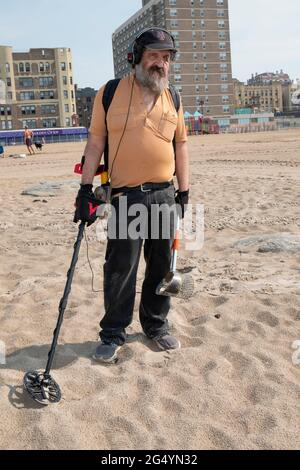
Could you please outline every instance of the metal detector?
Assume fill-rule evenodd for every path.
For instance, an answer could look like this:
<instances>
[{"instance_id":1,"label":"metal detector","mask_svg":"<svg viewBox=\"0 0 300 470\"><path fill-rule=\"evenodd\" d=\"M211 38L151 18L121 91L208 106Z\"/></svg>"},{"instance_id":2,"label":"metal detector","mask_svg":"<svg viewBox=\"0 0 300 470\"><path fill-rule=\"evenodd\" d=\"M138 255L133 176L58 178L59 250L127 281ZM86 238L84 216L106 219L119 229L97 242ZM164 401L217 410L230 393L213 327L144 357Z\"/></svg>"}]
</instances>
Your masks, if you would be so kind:
<instances>
[{"instance_id":1,"label":"metal detector","mask_svg":"<svg viewBox=\"0 0 300 470\"><path fill-rule=\"evenodd\" d=\"M44 372L34 371L30 371L26 373L23 380L23 384L25 389L33 400L43 405L46 405L59 402L61 398L61 391L59 386L50 375L50 371L52 366L59 335L71 288L74 273L77 262L81 244L83 238L85 226L85 222L80 222L77 239L74 245L74 251L70 267L67 275L67 279L63 295L59 305L59 314L55 330L54 330L51 348L48 354L48 361Z\"/></svg>"}]
</instances>

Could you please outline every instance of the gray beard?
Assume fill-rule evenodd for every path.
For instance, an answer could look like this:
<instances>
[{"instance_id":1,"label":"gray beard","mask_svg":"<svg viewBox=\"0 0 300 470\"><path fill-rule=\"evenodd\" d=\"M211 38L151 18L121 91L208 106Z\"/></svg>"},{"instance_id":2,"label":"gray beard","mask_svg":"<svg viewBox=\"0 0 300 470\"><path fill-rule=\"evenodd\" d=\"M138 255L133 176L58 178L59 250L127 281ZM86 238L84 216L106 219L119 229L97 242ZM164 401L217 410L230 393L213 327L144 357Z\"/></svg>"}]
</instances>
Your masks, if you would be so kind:
<instances>
[{"instance_id":1,"label":"gray beard","mask_svg":"<svg viewBox=\"0 0 300 470\"><path fill-rule=\"evenodd\" d=\"M135 68L135 72L136 78L142 87L146 88L156 95L162 94L164 90L168 88L169 84L168 77L161 77L155 72L149 70L145 70L141 64L137 64Z\"/></svg>"}]
</instances>

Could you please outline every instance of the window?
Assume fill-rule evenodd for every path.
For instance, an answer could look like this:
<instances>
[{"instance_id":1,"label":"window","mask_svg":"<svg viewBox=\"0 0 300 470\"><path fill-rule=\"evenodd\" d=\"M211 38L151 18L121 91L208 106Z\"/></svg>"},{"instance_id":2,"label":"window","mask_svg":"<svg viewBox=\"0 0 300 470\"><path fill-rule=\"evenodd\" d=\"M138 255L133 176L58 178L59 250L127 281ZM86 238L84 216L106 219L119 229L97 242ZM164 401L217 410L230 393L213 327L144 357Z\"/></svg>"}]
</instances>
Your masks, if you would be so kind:
<instances>
[{"instance_id":1,"label":"window","mask_svg":"<svg viewBox=\"0 0 300 470\"><path fill-rule=\"evenodd\" d=\"M20 73L24 73L25 69L24 67L24 63L19 63L19 71Z\"/></svg>"},{"instance_id":2,"label":"window","mask_svg":"<svg viewBox=\"0 0 300 470\"><path fill-rule=\"evenodd\" d=\"M9 87L11 87L11 79L9 76L6 80L8 88Z\"/></svg>"},{"instance_id":3,"label":"window","mask_svg":"<svg viewBox=\"0 0 300 470\"><path fill-rule=\"evenodd\" d=\"M45 71L49 73L50 71L50 65L47 61L45 64Z\"/></svg>"},{"instance_id":4,"label":"window","mask_svg":"<svg viewBox=\"0 0 300 470\"><path fill-rule=\"evenodd\" d=\"M68 99L68 91L66 90L65 89L63 93L64 95L64 99Z\"/></svg>"},{"instance_id":5,"label":"window","mask_svg":"<svg viewBox=\"0 0 300 470\"><path fill-rule=\"evenodd\" d=\"M223 20L218 20L218 27L221 28L225 28L225 21Z\"/></svg>"},{"instance_id":6,"label":"window","mask_svg":"<svg viewBox=\"0 0 300 470\"><path fill-rule=\"evenodd\" d=\"M64 109L65 107L65 112L68 113L69 113L69 104L65 104Z\"/></svg>"},{"instance_id":7,"label":"window","mask_svg":"<svg viewBox=\"0 0 300 470\"><path fill-rule=\"evenodd\" d=\"M6 108L7 115L9 115L10 117L11 113L11 108L9 107Z\"/></svg>"},{"instance_id":8,"label":"window","mask_svg":"<svg viewBox=\"0 0 300 470\"><path fill-rule=\"evenodd\" d=\"M172 6L176 6L177 0L169 0L169 5Z\"/></svg>"},{"instance_id":9,"label":"window","mask_svg":"<svg viewBox=\"0 0 300 470\"><path fill-rule=\"evenodd\" d=\"M225 113L229 113L230 111L230 107L228 105L224 105L223 108L223 112Z\"/></svg>"},{"instance_id":10,"label":"window","mask_svg":"<svg viewBox=\"0 0 300 470\"><path fill-rule=\"evenodd\" d=\"M5 115L5 109L2 105L0 108L0 115L3 116Z\"/></svg>"},{"instance_id":11,"label":"window","mask_svg":"<svg viewBox=\"0 0 300 470\"><path fill-rule=\"evenodd\" d=\"M51 128L56 127L56 119L54 118L50 118L48 119L43 119L42 122L42 126L45 128Z\"/></svg>"},{"instance_id":12,"label":"window","mask_svg":"<svg viewBox=\"0 0 300 470\"><path fill-rule=\"evenodd\" d=\"M32 129L36 128L36 120L34 119L29 119L31 120L26 120L22 121L23 127L27 126L27 127Z\"/></svg>"},{"instance_id":13,"label":"window","mask_svg":"<svg viewBox=\"0 0 300 470\"><path fill-rule=\"evenodd\" d=\"M40 77L39 80L39 86L42 87L49 87L53 86L53 77Z\"/></svg>"},{"instance_id":14,"label":"window","mask_svg":"<svg viewBox=\"0 0 300 470\"><path fill-rule=\"evenodd\" d=\"M30 63L25 63L25 72L31 72L31 67Z\"/></svg>"},{"instance_id":15,"label":"window","mask_svg":"<svg viewBox=\"0 0 300 470\"><path fill-rule=\"evenodd\" d=\"M41 101L43 99L54 99L54 91L41 91L40 93L40 97Z\"/></svg>"},{"instance_id":16,"label":"window","mask_svg":"<svg viewBox=\"0 0 300 470\"><path fill-rule=\"evenodd\" d=\"M44 64L43 62L40 62L39 66L39 70L40 72L44 72L45 71Z\"/></svg>"},{"instance_id":17,"label":"window","mask_svg":"<svg viewBox=\"0 0 300 470\"><path fill-rule=\"evenodd\" d=\"M33 79L31 78L19 78L19 86L24 88L28 87L26 88L32 88L33 86Z\"/></svg>"},{"instance_id":18,"label":"window","mask_svg":"<svg viewBox=\"0 0 300 470\"><path fill-rule=\"evenodd\" d=\"M63 85L67 85L67 76L63 76Z\"/></svg>"},{"instance_id":19,"label":"window","mask_svg":"<svg viewBox=\"0 0 300 470\"><path fill-rule=\"evenodd\" d=\"M176 17L177 15L177 9L171 9L170 12L170 16L172 17Z\"/></svg>"},{"instance_id":20,"label":"window","mask_svg":"<svg viewBox=\"0 0 300 470\"><path fill-rule=\"evenodd\" d=\"M61 69L62 71L66 71L66 63L65 62L61 62L60 66L61 64Z\"/></svg>"},{"instance_id":21,"label":"window","mask_svg":"<svg viewBox=\"0 0 300 470\"><path fill-rule=\"evenodd\" d=\"M22 92L20 93L20 97L21 101L32 100L34 100L34 93L33 91L29 91L27 92Z\"/></svg>"},{"instance_id":22,"label":"window","mask_svg":"<svg viewBox=\"0 0 300 470\"><path fill-rule=\"evenodd\" d=\"M74 78L70 77L70 84L73 85L73 79Z\"/></svg>"},{"instance_id":23,"label":"window","mask_svg":"<svg viewBox=\"0 0 300 470\"><path fill-rule=\"evenodd\" d=\"M71 123L71 121L69 117L67 117L65 121L66 121L66 127L70 127Z\"/></svg>"},{"instance_id":24,"label":"window","mask_svg":"<svg viewBox=\"0 0 300 470\"><path fill-rule=\"evenodd\" d=\"M10 70L10 65L11 64L7 63L6 62L5 67L6 72L8 72L9 74Z\"/></svg>"},{"instance_id":25,"label":"window","mask_svg":"<svg viewBox=\"0 0 300 470\"><path fill-rule=\"evenodd\" d=\"M72 63L70 61L69 66L69 70L72 70Z\"/></svg>"},{"instance_id":26,"label":"window","mask_svg":"<svg viewBox=\"0 0 300 470\"><path fill-rule=\"evenodd\" d=\"M36 113L36 107L34 106L23 106L22 105L21 110L22 115L31 115L31 114L35 115Z\"/></svg>"},{"instance_id":27,"label":"window","mask_svg":"<svg viewBox=\"0 0 300 470\"><path fill-rule=\"evenodd\" d=\"M53 114L57 113L56 112L56 106L54 105L43 105L41 106L42 114L46 115Z\"/></svg>"},{"instance_id":28,"label":"window","mask_svg":"<svg viewBox=\"0 0 300 470\"><path fill-rule=\"evenodd\" d=\"M174 78L175 83L176 82L180 82L181 80L181 75L175 75Z\"/></svg>"}]
</instances>

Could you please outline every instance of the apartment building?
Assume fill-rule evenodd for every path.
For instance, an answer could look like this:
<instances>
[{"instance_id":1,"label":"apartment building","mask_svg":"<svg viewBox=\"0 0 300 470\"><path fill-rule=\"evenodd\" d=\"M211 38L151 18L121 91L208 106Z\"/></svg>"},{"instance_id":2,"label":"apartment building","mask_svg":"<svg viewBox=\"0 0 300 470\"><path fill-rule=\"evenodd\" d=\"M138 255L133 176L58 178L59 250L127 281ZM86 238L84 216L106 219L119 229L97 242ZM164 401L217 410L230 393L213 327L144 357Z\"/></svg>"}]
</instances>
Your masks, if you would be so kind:
<instances>
[{"instance_id":1,"label":"apartment building","mask_svg":"<svg viewBox=\"0 0 300 470\"><path fill-rule=\"evenodd\" d=\"M89 87L83 88L79 88L76 84L75 86L76 108L77 109L78 119L79 125L87 128L87 130L90 126L92 115L94 101L98 90Z\"/></svg>"},{"instance_id":2,"label":"apartment building","mask_svg":"<svg viewBox=\"0 0 300 470\"><path fill-rule=\"evenodd\" d=\"M256 108L261 112L286 112L290 110L292 106L291 102L292 88L292 81L289 76L281 71L282 72L271 73L255 74L245 83L233 79L234 86L235 108L245 108L249 107Z\"/></svg>"},{"instance_id":3,"label":"apartment building","mask_svg":"<svg viewBox=\"0 0 300 470\"><path fill-rule=\"evenodd\" d=\"M31 49L27 52L13 52L12 47L6 46L0 46L0 129L19 129L26 126L30 128L57 127L72 127L76 113L76 107L73 77L72 57L70 48L36 49Z\"/></svg>"},{"instance_id":4,"label":"apartment building","mask_svg":"<svg viewBox=\"0 0 300 470\"><path fill-rule=\"evenodd\" d=\"M170 80L176 87L181 94L185 111L192 113L196 111L200 112L206 116L219 117L229 116L233 110L234 98L232 76L228 0L144 0L140 10L117 29L112 36L115 76L120 77L126 76L131 72L131 68L127 61L127 52L137 34L145 28L153 26L165 28L173 34L178 51L175 62L171 66Z\"/></svg>"}]
</instances>

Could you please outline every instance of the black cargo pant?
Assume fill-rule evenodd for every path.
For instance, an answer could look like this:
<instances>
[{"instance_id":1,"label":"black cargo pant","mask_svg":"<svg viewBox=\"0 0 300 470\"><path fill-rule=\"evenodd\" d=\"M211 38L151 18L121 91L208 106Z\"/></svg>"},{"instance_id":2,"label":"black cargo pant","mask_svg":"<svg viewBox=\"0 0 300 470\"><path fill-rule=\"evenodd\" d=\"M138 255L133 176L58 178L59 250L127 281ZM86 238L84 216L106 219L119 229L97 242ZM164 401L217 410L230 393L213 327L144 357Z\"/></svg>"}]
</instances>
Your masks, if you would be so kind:
<instances>
[{"instance_id":1,"label":"black cargo pant","mask_svg":"<svg viewBox=\"0 0 300 470\"><path fill-rule=\"evenodd\" d=\"M158 217L152 216L152 225L151 221L151 205L174 207L175 202L173 185L167 188L148 192L143 192L139 190L130 190L123 198L116 195L112 200L112 205L115 210L116 218L117 238L110 236L110 225L104 268L104 298L105 314L100 323L101 330L100 335L101 340L111 342L121 345L126 341L126 328L132 323L136 291L136 278L141 252L144 244L144 255L146 267L140 302L139 313L140 322L144 332L148 337L153 338L168 332L169 327L167 317L170 307L170 297L156 295L156 289L170 268L172 239L174 235L174 214L170 216L168 221L162 214ZM135 217L131 216L125 217L122 206L126 196L128 209L135 204L143 204L148 213L147 220L146 235L135 239L131 233L123 240L125 227L125 233ZM158 237L151 237L151 228L153 228L153 221L158 227ZM166 224L169 226L170 236L164 240ZM123 210L123 220L119 220L120 213ZM119 231L123 231L122 236Z\"/></svg>"}]
</instances>

